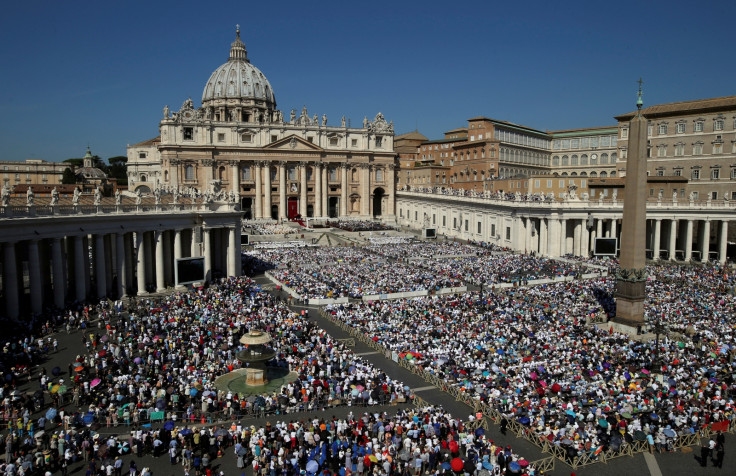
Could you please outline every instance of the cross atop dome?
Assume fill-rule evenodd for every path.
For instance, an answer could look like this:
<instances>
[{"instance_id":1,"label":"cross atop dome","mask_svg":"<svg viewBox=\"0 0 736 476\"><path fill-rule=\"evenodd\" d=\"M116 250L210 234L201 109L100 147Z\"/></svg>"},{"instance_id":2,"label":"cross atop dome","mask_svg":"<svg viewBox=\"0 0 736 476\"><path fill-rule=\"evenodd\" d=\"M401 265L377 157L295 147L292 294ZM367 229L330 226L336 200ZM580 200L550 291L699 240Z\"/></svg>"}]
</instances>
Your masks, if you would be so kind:
<instances>
[{"instance_id":1,"label":"cross atop dome","mask_svg":"<svg viewBox=\"0 0 736 476\"><path fill-rule=\"evenodd\" d=\"M240 60L248 62L247 51L245 46L240 37L240 30L239 23L236 27L236 39L231 45L229 61L233 61Z\"/></svg>"}]
</instances>

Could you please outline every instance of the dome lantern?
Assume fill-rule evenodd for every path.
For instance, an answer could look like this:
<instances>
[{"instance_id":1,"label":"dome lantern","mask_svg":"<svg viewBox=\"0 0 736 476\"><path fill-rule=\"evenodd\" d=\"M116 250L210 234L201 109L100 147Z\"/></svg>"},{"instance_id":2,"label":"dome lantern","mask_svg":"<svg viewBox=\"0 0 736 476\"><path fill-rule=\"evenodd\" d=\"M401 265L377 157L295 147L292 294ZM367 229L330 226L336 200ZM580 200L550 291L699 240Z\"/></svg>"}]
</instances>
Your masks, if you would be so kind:
<instances>
[{"instance_id":1,"label":"dome lantern","mask_svg":"<svg viewBox=\"0 0 736 476\"><path fill-rule=\"evenodd\" d=\"M236 39L231 45L229 61L240 60L248 62L247 51L245 46L240 37L240 32L239 25L236 25Z\"/></svg>"}]
</instances>

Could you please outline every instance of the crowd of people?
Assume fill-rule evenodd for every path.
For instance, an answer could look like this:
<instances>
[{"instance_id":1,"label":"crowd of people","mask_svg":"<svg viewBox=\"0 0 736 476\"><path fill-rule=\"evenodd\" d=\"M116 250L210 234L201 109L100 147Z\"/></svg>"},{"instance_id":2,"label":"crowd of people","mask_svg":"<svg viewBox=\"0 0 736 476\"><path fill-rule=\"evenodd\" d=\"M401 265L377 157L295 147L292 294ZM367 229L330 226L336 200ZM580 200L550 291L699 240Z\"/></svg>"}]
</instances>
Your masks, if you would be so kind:
<instances>
[{"instance_id":1,"label":"crowd of people","mask_svg":"<svg viewBox=\"0 0 736 476\"><path fill-rule=\"evenodd\" d=\"M327 226L340 229L345 231L354 232L379 231L384 231L395 230L395 228L389 225L380 222L369 220L360 220L356 219L352 220L342 219L331 219L326 222Z\"/></svg>"},{"instance_id":2,"label":"crowd of people","mask_svg":"<svg viewBox=\"0 0 736 476\"><path fill-rule=\"evenodd\" d=\"M736 300L731 293L735 277L718 268L686 268L666 265L649 268L646 308L647 317L666 323L673 335L642 342L604 328L585 325L592 316L614 314L613 278L575 281L525 288L515 288L484 294L482 303L475 293L327 306L327 311L423 370L429 371L472 398L521 423L541 437L564 446L572 455L620 445L628 438L645 438L648 433L662 443L681 434L698 431L703 424L728 421L736 417L736 408L730 395L734 391L735 313ZM660 381L653 374L663 375Z\"/></svg>"}]
</instances>

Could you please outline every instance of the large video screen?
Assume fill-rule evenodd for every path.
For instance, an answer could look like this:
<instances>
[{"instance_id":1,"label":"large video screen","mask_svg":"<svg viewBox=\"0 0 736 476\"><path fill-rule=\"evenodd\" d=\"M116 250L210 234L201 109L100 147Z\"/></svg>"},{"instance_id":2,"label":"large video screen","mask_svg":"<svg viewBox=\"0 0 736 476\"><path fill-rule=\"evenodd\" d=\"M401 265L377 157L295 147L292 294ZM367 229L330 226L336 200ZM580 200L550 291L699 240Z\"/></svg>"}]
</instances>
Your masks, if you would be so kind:
<instances>
[{"instance_id":1,"label":"large video screen","mask_svg":"<svg viewBox=\"0 0 736 476\"><path fill-rule=\"evenodd\" d=\"M428 238L435 238L436 236L436 229L432 228L425 228L425 237Z\"/></svg>"},{"instance_id":2,"label":"large video screen","mask_svg":"<svg viewBox=\"0 0 736 476\"><path fill-rule=\"evenodd\" d=\"M594 256L617 256L617 238L596 238L594 248Z\"/></svg>"},{"instance_id":3,"label":"large video screen","mask_svg":"<svg viewBox=\"0 0 736 476\"><path fill-rule=\"evenodd\" d=\"M182 285L205 281L204 257L192 257L188 258L176 259L175 274L176 285Z\"/></svg>"}]
</instances>

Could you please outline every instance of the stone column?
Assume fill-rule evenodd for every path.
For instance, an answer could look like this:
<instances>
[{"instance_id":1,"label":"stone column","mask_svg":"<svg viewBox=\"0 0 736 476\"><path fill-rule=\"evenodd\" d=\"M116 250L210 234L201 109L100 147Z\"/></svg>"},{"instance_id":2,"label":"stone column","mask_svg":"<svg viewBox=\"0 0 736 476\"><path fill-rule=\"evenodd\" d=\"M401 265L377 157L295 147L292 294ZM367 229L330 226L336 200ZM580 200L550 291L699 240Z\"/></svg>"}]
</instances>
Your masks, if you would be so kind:
<instances>
[{"instance_id":1,"label":"stone column","mask_svg":"<svg viewBox=\"0 0 736 476\"><path fill-rule=\"evenodd\" d=\"M258 219L263 218L263 195L262 178L262 174L261 161L256 161L253 168L255 177L255 218Z\"/></svg>"},{"instance_id":2,"label":"stone column","mask_svg":"<svg viewBox=\"0 0 736 476\"><path fill-rule=\"evenodd\" d=\"M547 249L548 241L548 233L547 218L540 218L539 239L539 254L545 256L548 254L548 247Z\"/></svg>"},{"instance_id":3,"label":"stone column","mask_svg":"<svg viewBox=\"0 0 736 476\"><path fill-rule=\"evenodd\" d=\"M166 291L165 278L164 249L163 238L164 240L164 232L158 229L155 233L155 258L156 272L155 270L156 278L156 291L160 293Z\"/></svg>"},{"instance_id":4,"label":"stone column","mask_svg":"<svg viewBox=\"0 0 736 476\"><path fill-rule=\"evenodd\" d=\"M234 160L229 163L231 167L231 184L232 182L231 190L235 192L236 199L238 200L238 203L240 203L239 196L240 198L240 161Z\"/></svg>"},{"instance_id":5,"label":"stone column","mask_svg":"<svg viewBox=\"0 0 736 476\"><path fill-rule=\"evenodd\" d=\"M213 168L217 166L214 160L208 159L210 160L203 160L202 163L204 168L205 174L205 183L203 187L204 190L208 190L212 181L214 177L213 172Z\"/></svg>"},{"instance_id":6,"label":"stone column","mask_svg":"<svg viewBox=\"0 0 736 476\"><path fill-rule=\"evenodd\" d=\"M387 211L389 216L395 216L395 188L396 190L395 181L395 168L396 168L394 164L389 164L387 168L387 188L389 192L388 195L387 202L388 209ZM541 227L541 219L540 221L540 229Z\"/></svg>"},{"instance_id":7,"label":"stone column","mask_svg":"<svg viewBox=\"0 0 736 476\"><path fill-rule=\"evenodd\" d=\"M344 217L348 215L348 192L349 188L348 179L348 164L342 164L340 168L341 170L341 186L340 209L340 216Z\"/></svg>"},{"instance_id":8,"label":"stone column","mask_svg":"<svg viewBox=\"0 0 736 476\"><path fill-rule=\"evenodd\" d=\"M279 219L283 221L287 219L287 203L286 194L287 190L286 169L286 165L283 161L278 163L279 181Z\"/></svg>"},{"instance_id":9,"label":"stone column","mask_svg":"<svg viewBox=\"0 0 736 476\"><path fill-rule=\"evenodd\" d=\"M728 224L730 223L726 220L721 220L720 225L719 248L719 263L722 265L726 263L727 253Z\"/></svg>"},{"instance_id":10,"label":"stone column","mask_svg":"<svg viewBox=\"0 0 736 476\"><path fill-rule=\"evenodd\" d=\"M573 240L573 254L576 256L582 256L582 246L581 248L582 240L582 229L583 225L581 219L574 219Z\"/></svg>"},{"instance_id":11,"label":"stone column","mask_svg":"<svg viewBox=\"0 0 736 476\"><path fill-rule=\"evenodd\" d=\"M134 278L135 258L133 242L134 238L133 233L125 233L123 238L125 253L125 266L124 270L125 284L124 295L133 292L134 284L133 278Z\"/></svg>"},{"instance_id":12,"label":"stone column","mask_svg":"<svg viewBox=\"0 0 736 476\"><path fill-rule=\"evenodd\" d=\"M135 233L137 249L136 250L137 282L137 295L143 295L147 294L146 285L146 247L145 232L139 231Z\"/></svg>"},{"instance_id":13,"label":"stone column","mask_svg":"<svg viewBox=\"0 0 736 476\"><path fill-rule=\"evenodd\" d=\"M564 256L568 252L567 243L567 219L562 218L564 219L560 219L559 245L559 249L560 251L558 256Z\"/></svg>"},{"instance_id":14,"label":"stone column","mask_svg":"<svg viewBox=\"0 0 736 476\"><path fill-rule=\"evenodd\" d=\"M677 220L672 218L669 222L668 248L670 262L675 260L676 247L677 227Z\"/></svg>"},{"instance_id":15,"label":"stone column","mask_svg":"<svg viewBox=\"0 0 736 476\"><path fill-rule=\"evenodd\" d=\"M654 219L654 235L653 239L654 241L652 249L653 249L653 257L654 261L660 261L660 253L661 245L660 247L661 237L661 219Z\"/></svg>"},{"instance_id":16,"label":"stone column","mask_svg":"<svg viewBox=\"0 0 736 476\"><path fill-rule=\"evenodd\" d=\"M6 303L6 314L9 319L16 320L19 316L19 305L18 284L17 263L14 242L5 242L3 249L4 256L3 259L3 287Z\"/></svg>"},{"instance_id":17,"label":"stone column","mask_svg":"<svg viewBox=\"0 0 736 476\"><path fill-rule=\"evenodd\" d=\"M212 252L211 243L212 239L211 234L212 230L209 228L203 228L204 240L204 266L205 280L210 283L212 276Z\"/></svg>"},{"instance_id":18,"label":"stone column","mask_svg":"<svg viewBox=\"0 0 736 476\"><path fill-rule=\"evenodd\" d=\"M329 215L328 211L329 205L328 201L329 191L329 186L328 167L325 163L322 168L322 207L322 211L321 216L327 217Z\"/></svg>"},{"instance_id":19,"label":"stone column","mask_svg":"<svg viewBox=\"0 0 736 476\"><path fill-rule=\"evenodd\" d=\"M227 276L236 276L236 260L240 258L239 247L236 243L236 234L235 227L230 227L232 228L228 228L228 244L227 248L228 252L227 271Z\"/></svg>"},{"instance_id":20,"label":"stone column","mask_svg":"<svg viewBox=\"0 0 736 476\"><path fill-rule=\"evenodd\" d=\"M116 245L116 257L117 279L117 286L116 293L119 299L127 295L127 291L126 287L128 270L126 260L126 254L125 233L115 233Z\"/></svg>"},{"instance_id":21,"label":"stone column","mask_svg":"<svg viewBox=\"0 0 736 476\"><path fill-rule=\"evenodd\" d=\"M322 164L318 163L315 163L313 176L314 180L314 217L318 217L323 216L322 213Z\"/></svg>"},{"instance_id":22,"label":"stone column","mask_svg":"<svg viewBox=\"0 0 736 476\"><path fill-rule=\"evenodd\" d=\"M174 257L175 261L182 258L182 229L176 229L174 235Z\"/></svg>"},{"instance_id":23,"label":"stone column","mask_svg":"<svg viewBox=\"0 0 736 476\"><path fill-rule=\"evenodd\" d=\"M62 248L60 238L52 238L51 241L53 288L54 298L54 305L58 308L63 309L65 304L66 287L66 283L64 279L64 268Z\"/></svg>"},{"instance_id":24,"label":"stone column","mask_svg":"<svg viewBox=\"0 0 736 476\"><path fill-rule=\"evenodd\" d=\"M706 263L708 262L709 249L710 241L710 220L705 220L701 222L702 226L702 230L701 257L701 262Z\"/></svg>"},{"instance_id":25,"label":"stone column","mask_svg":"<svg viewBox=\"0 0 736 476\"><path fill-rule=\"evenodd\" d=\"M84 265L85 287L85 296L89 296L92 291L91 285L90 260L90 255L89 250L91 247L89 236L85 235L83 238L83 247L84 251L83 253Z\"/></svg>"},{"instance_id":26,"label":"stone column","mask_svg":"<svg viewBox=\"0 0 736 476\"><path fill-rule=\"evenodd\" d=\"M603 237L603 219L597 219L596 222L596 236L599 237Z\"/></svg>"},{"instance_id":27,"label":"stone column","mask_svg":"<svg viewBox=\"0 0 736 476\"><path fill-rule=\"evenodd\" d=\"M95 264L96 291L98 300L106 297L107 289L105 263L105 252L104 235L100 234L94 235L95 241L95 254L94 258Z\"/></svg>"},{"instance_id":28,"label":"stone column","mask_svg":"<svg viewBox=\"0 0 736 476\"><path fill-rule=\"evenodd\" d=\"M265 171L264 199L263 212L263 217L270 219L272 218L271 210L272 202L272 190L271 173L271 169L270 162L266 162Z\"/></svg>"},{"instance_id":29,"label":"stone column","mask_svg":"<svg viewBox=\"0 0 736 476\"><path fill-rule=\"evenodd\" d=\"M235 235L235 252L237 257L235 260L234 276L240 276L242 273L241 248L242 237L241 228L239 224L234 227Z\"/></svg>"},{"instance_id":30,"label":"stone column","mask_svg":"<svg viewBox=\"0 0 736 476\"><path fill-rule=\"evenodd\" d=\"M106 290L106 296L112 296L113 288L112 290L113 280L113 256L112 258L113 245L112 236L108 234L104 238L104 246L105 254L104 252L105 260Z\"/></svg>"},{"instance_id":31,"label":"stone column","mask_svg":"<svg viewBox=\"0 0 736 476\"><path fill-rule=\"evenodd\" d=\"M307 199L308 201L307 191L308 187L307 182L308 165L303 162L300 165L300 193L299 206L300 212L299 212L303 219L306 219L307 215Z\"/></svg>"},{"instance_id":32,"label":"stone column","mask_svg":"<svg viewBox=\"0 0 736 476\"><path fill-rule=\"evenodd\" d=\"M580 223L581 231L581 245L580 243L581 256L586 257L590 256L590 232L587 228L587 219L583 218Z\"/></svg>"},{"instance_id":33,"label":"stone column","mask_svg":"<svg viewBox=\"0 0 736 476\"><path fill-rule=\"evenodd\" d=\"M86 276L87 272L85 269L85 261L84 236L74 236L74 257L75 287L75 296L77 301L81 303L86 300Z\"/></svg>"},{"instance_id":34,"label":"stone column","mask_svg":"<svg viewBox=\"0 0 736 476\"><path fill-rule=\"evenodd\" d=\"M685 261L690 261L692 258L693 231L693 220L688 218L686 227L685 250Z\"/></svg>"},{"instance_id":35,"label":"stone column","mask_svg":"<svg viewBox=\"0 0 736 476\"><path fill-rule=\"evenodd\" d=\"M547 245L547 252L548 256L553 257L558 257L559 255L560 244L559 243L559 220L556 218L549 218L548 220Z\"/></svg>"},{"instance_id":36,"label":"stone column","mask_svg":"<svg viewBox=\"0 0 736 476\"><path fill-rule=\"evenodd\" d=\"M364 217L371 217L371 208L370 199L371 201L370 190L371 186L370 181L370 164L361 164L361 179L360 183L361 189L361 215Z\"/></svg>"},{"instance_id":37,"label":"stone column","mask_svg":"<svg viewBox=\"0 0 736 476\"><path fill-rule=\"evenodd\" d=\"M28 240L28 270L30 295L31 311L34 315L38 315L42 313L43 309L43 297L41 279L41 270L38 243L38 240Z\"/></svg>"},{"instance_id":38,"label":"stone column","mask_svg":"<svg viewBox=\"0 0 736 476\"><path fill-rule=\"evenodd\" d=\"M514 227L512 238L513 238L513 248L518 251L523 253L527 253L527 231L524 217L516 216L513 221ZM464 218L460 218L460 229L464 230L462 221L463 222Z\"/></svg>"},{"instance_id":39,"label":"stone column","mask_svg":"<svg viewBox=\"0 0 736 476\"><path fill-rule=\"evenodd\" d=\"M611 237L614 238L618 238L617 227L617 218L613 218L611 221Z\"/></svg>"}]
</instances>

